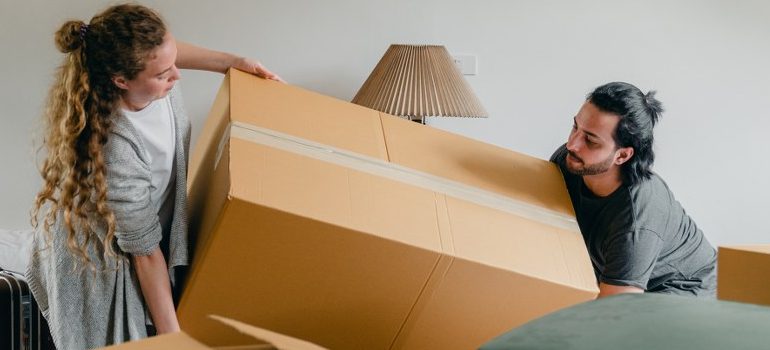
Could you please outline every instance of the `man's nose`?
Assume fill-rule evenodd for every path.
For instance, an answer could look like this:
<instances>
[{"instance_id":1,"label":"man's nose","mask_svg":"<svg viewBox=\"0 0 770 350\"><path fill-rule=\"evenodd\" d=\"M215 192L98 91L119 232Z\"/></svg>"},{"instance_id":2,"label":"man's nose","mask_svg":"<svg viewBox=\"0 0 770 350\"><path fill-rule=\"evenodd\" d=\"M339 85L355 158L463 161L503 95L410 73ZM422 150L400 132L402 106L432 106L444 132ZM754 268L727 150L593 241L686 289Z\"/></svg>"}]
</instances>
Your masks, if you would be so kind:
<instances>
[{"instance_id":1,"label":"man's nose","mask_svg":"<svg viewBox=\"0 0 770 350\"><path fill-rule=\"evenodd\" d=\"M567 150L574 152L576 152L579 148L579 138L575 136L578 133L575 133L571 134L566 145Z\"/></svg>"}]
</instances>

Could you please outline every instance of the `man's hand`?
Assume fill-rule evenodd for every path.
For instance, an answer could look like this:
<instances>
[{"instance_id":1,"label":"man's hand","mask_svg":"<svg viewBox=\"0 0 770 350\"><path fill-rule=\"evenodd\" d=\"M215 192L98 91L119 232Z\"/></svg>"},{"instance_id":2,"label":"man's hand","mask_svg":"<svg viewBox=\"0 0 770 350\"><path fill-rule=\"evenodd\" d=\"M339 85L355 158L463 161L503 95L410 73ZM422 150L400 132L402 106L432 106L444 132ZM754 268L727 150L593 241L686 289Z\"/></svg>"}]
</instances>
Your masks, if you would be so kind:
<instances>
[{"instance_id":1,"label":"man's hand","mask_svg":"<svg viewBox=\"0 0 770 350\"><path fill-rule=\"evenodd\" d=\"M600 292L598 298L606 297L612 295L624 293L643 293L644 291L643 289L631 286L617 286L604 283L600 283L599 286Z\"/></svg>"}]
</instances>

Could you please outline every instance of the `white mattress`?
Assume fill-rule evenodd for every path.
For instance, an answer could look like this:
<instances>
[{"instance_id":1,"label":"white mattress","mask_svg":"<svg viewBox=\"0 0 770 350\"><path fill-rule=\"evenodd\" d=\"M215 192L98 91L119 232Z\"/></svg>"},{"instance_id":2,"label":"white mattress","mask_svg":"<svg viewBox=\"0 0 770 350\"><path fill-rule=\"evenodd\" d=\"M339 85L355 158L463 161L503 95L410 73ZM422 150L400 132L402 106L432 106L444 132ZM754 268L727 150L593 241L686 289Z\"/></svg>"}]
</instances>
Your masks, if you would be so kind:
<instances>
[{"instance_id":1,"label":"white mattress","mask_svg":"<svg viewBox=\"0 0 770 350\"><path fill-rule=\"evenodd\" d=\"M32 244L33 230L12 230L0 229L0 268L22 274L25 273L29 258Z\"/></svg>"}]
</instances>

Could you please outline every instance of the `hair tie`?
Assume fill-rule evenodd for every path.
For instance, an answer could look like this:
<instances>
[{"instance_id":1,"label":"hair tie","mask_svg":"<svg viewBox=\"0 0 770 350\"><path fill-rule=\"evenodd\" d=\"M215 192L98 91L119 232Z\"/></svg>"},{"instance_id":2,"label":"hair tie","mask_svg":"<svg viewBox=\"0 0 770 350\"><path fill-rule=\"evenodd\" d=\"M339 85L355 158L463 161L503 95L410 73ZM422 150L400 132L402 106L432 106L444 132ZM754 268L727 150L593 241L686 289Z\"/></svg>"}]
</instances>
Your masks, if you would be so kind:
<instances>
[{"instance_id":1,"label":"hair tie","mask_svg":"<svg viewBox=\"0 0 770 350\"><path fill-rule=\"evenodd\" d=\"M80 37L81 41L85 41L85 36L89 28L89 25L87 24L82 24L80 27Z\"/></svg>"}]
</instances>

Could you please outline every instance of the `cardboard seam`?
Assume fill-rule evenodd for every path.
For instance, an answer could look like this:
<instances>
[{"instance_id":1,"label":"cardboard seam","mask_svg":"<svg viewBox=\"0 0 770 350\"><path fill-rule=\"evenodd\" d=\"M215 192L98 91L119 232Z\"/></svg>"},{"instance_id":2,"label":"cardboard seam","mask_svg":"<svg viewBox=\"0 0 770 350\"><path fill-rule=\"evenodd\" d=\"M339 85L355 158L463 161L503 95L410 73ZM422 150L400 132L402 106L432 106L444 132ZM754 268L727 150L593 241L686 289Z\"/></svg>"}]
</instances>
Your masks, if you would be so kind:
<instances>
[{"instance_id":1,"label":"cardboard seam","mask_svg":"<svg viewBox=\"0 0 770 350\"><path fill-rule=\"evenodd\" d=\"M454 243L452 237L452 227L449 218L449 209L445 195L433 192L434 203L434 207L436 211L436 228L438 229L439 239L441 246L441 251L435 264L418 295L395 336L388 349L392 349L400 342L404 341L422 311L433 295L434 291L438 289L452 265L454 261ZM442 209L438 202L444 202L443 210L446 215L443 218L439 212ZM446 220L446 228L441 224L441 220ZM444 261L447 261L446 266L442 268ZM448 250L451 254L446 254ZM445 229L450 232L444 232ZM440 276L436 277L438 273Z\"/></svg>"},{"instance_id":2,"label":"cardboard seam","mask_svg":"<svg viewBox=\"0 0 770 350\"><path fill-rule=\"evenodd\" d=\"M449 214L449 205L446 199L446 195L440 195L440 197L436 199L443 201L443 206L447 228L447 232L442 231L440 226L439 228L439 232L442 244L442 253L450 253L453 257L455 253L455 247L453 238L451 218ZM437 212L437 218L441 218L438 212L440 208L437 204L436 208ZM445 237L448 242L448 246L444 246Z\"/></svg>"},{"instance_id":3,"label":"cardboard seam","mask_svg":"<svg viewBox=\"0 0 770 350\"><path fill-rule=\"evenodd\" d=\"M218 143L214 164L213 170L212 172L216 171L220 162L221 158L224 148L225 143L229 141L230 137L231 127L226 127Z\"/></svg>"},{"instance_id":4,"label":"cardboard seam","mask_svg":"<svg viewBox=\"0 0 770 350\"><path fill-rule=\"evenodd\" d=\"M569 268L568 260L564 249L563 236L559 235L558 239L561 250L562 263L568 267L567 270L568 278L572 278L572 286L566 285L560 281L544 277L545 276L538 276L518 271L514 272L520 275L530 278L542 280L547 282L581 290L594 292L598 292L598 289L588 289L581 283L574 283L576 277ZM449 214L449 203L446 196L442 196L444 199L446 214L447 224L449 227L449 237L451 240L451 253L454 259L459 259L479 264L491 268L509 271L509 269L504 266L466 258L460 255L454 250L454 245L451 227L451 217ZM583 240L581 235L580 241L582 242ZM585 283L586 286L591 284L589 283ZM582 278L580 281L584 281Z\"/></svg>"},{"instance_id":5,"label":"cardboard seam","mask_svg":"<svg viewBox=\"0 0 770 350\"><path fill-rule=\"evenodd\" d=\"M261 144L335 164L341 165L359 171L418 187L510 213L531 220L570 231L576 234L581 234L574 218L548 209L540 208L525 202L473 187L437 176L425 173L403 166L349 151L343 150L318 143L240 122L234 121L231 125L230 136Z\"/></svg>"},{"instance_id":6,"label":"cardboard seam","mask_svg":"<svg viewBox=\"0 0 770 350\"><path fill-rule=\"evenodd\" d=\"M382 134L385 150L385 156L387 160L387 161L392 162L392 160L389 153L388 141L387 136L385 133L385 128L383 120L383 117L382 113L378 113L379 118L378 118L380 125L380 131Z\"/></svg>"},{"instance_id":7,"label":"cardboard seam","mask_svg":"<svg viewBox=\"0 0 770 350\"><path fill-rule=\"evenodd\" d=\"M433 293L446 275L452 264L454 259L453 257L445 254L440 254L436 260L435 264L418 295L395 336L388 349L393 349L399 342L403 340L402 336L407 336L409 331L408 326L412 326L415 318L419 316L419 312L427 302L429 302ZM438 271L443 264L441 263L446 259L450 259L443 271ZM437 271L442 275L436 279Z\"/></svg>"},{"instance_id":8,"label":"cardboard seam","mask_svg":"<svg viewBox=\"0 0 770 350\"><path fill-rule=\"evenodd\" d=\"M566 261L569 261L568 257L566 253L566 247L564 243L564 237L560 236L558 238L562 260L562 264L569 275L573 285L581 285L585 282L582 277L580 273L571 267Z\"/></svg>"},{"instance_id":9,"label":"cardboard seam","mask_svg":"<svg viewBox=\"0 0 770 350\"><path fill-rule=\"evenodd\" d=\"M447 193L452 191L441 191L441 186L431 186L425 182L432 180L449 182L451 186L455 182L432 175L421 173L415 170L356 153L335 148L308 140L236 121L231 123L231 137L269 146L285 151L309 157L334 164L341 165L351 169L415 186L443 195L447 212L448 210ZM516 200L487 192L482 190L477 190L484 195L503 197L497 200L503 204L485 202L483 198L466 198L462 194L452 197L470 201L477 204L500 210L547 225L562 228L582 236L575 220L570 218L566 224L559 213L556 218L561 225L550 222L547 217L540 217L534 218L524 215L513 207L504 206L505 202L521 204ZM595 293L596 289L586 289L585 287L569 286L559 281L541 276L518 272L521 275L542 280L569 288ZM452 249L448 256L444 249L442 240L442 254L453 259L457 258L468 260L457 256L452 242ZM505 269L504 266L475 261L480 264L499 269ZM535 211L548 212L553 211L535 208ZM358 162L352 162L352 160L362 160L363 166ZM472 188L466 185L458 184L458 186Z\"/></svg>"}]
</instances>

